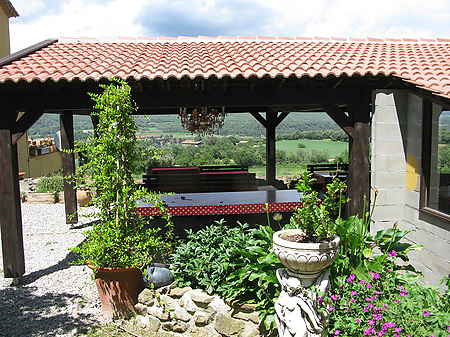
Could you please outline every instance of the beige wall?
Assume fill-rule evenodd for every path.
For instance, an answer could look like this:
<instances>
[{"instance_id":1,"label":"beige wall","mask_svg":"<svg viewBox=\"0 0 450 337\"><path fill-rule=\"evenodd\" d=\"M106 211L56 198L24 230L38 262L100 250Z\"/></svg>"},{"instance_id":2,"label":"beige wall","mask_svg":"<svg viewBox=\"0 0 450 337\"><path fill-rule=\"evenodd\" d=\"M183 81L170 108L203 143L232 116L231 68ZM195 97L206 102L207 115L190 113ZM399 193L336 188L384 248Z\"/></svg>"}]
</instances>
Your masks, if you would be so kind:
<instances>
[{"instance_id":1,"label":"beige wall","mask_svg":"<svg viewBox=\"0 0 450 337\"><path fill-rule=\"evenodd\" d=\"M51 153L34 157L29 157L29 177L39 177L44 176L55 173L62 169L62 152L54 152Z\"/></svg>"},{"instance_id":2,"label":"beige wall","mask_svg":"<svg viewBox=\"0 0 450 337\"><path fill-rule=\"evenodd\" d=\"M422 152L423 102L421 98L405 90L395 90L391 91L377 91L374 96L375 111L372 121L372 187L379 189L380 193L374 215L375 222L372 231L388 227L397 222L402 229L413 230L407 237L410 242L423 245L424 248L411 254L413 264L424 273L425 280L438 286L441 278L450 274L450 226L444 222L431 218L425 219L419 215L420 180ZM440 106L433 104L433 115L438 116L441 110ZM431 157L435 156L432 152Z\"/></svg>"},{"instance_id":3,"label":"beige wall","mask_svg":"<svg viewBox=\"0 0 450 337\"><path fill-rule=\"evenodd\" d=\"M10 46L9 27L9 21L8 17L1 7L0 8L0 57L8 56L10 53Z\"/></svg>"}]
</instances>

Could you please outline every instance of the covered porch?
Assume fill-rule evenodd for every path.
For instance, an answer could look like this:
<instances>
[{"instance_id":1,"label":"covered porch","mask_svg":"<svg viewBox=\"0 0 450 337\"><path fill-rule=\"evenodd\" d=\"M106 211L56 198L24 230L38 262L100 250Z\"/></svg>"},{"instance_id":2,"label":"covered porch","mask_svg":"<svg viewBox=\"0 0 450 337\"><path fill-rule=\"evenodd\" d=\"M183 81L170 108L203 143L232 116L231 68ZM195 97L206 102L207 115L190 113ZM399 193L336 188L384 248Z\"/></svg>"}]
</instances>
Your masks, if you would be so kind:
<instances>
[{"instance_id":1,"label":"covered porch","mask_svg":"<svg viewBox=\"0 0 450 337\"><path fill-rule=\"evenodd\" d=\"M374 68L364 68L347 60L344 66L331 57L335 52L343 59L346 53L355 53L360 59L381 57L379 52L365 56L364 51L370 42L317 42L313 49L309 41L296 40L288 41L231 40L197 40L192 41L144 41L128 42L68 41L48 40L0 60L0 94L3 112L0 118L0 194L2 198L0 205L0 217L5 277L21 277L25 272L25 268L17 158L17 140L45 113L60 114L62 147L71 150L74 142L73 115L90 115L92 103L87 93L98 91L98 85L113 77L125 78L133 88L133 95L140 115L177 114L180 107L209 106L224 106L227 113L249 113L266 128L266 178L269 185L276 181L276 128L290 112L326 112L349 136L348 215L360 214L370 198L370 162L369 158L370 126L373 109L372 91L376 89L407 89L440 103L442 99L403 79L393 71ZM65 207L68 222L77 223L76 192L71 184L65 183ZM75 168L73 152L63 156L64 175L72 174ZM18 112L25 112L21 119Z\"/></svg>"}]
</instances>

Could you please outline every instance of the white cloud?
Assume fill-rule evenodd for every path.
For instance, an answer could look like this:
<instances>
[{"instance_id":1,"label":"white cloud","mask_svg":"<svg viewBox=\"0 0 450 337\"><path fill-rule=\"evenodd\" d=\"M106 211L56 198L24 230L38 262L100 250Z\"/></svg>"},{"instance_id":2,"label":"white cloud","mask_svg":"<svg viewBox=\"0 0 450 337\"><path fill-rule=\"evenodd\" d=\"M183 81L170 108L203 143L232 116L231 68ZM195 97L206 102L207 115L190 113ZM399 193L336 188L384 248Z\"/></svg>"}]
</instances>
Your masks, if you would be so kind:
<instances>
[{"instance_id":1,"label":"white cloud","mask_svg":"<svg viewBox=\"0 0 450 337\"><path fill-rule=\"evenodd\" d=\"M446 0L369 0L195 0L188 1L163 0L13 0L14 4L21 15L18 19L11 19L11 44L14 51L51 37L67 36L78 37L166 35L207 35L216 34L239 35L247 34L260 35L309 36L335 36L420 37L450 37L450 1Z\"/></svg>"}]
</instances>

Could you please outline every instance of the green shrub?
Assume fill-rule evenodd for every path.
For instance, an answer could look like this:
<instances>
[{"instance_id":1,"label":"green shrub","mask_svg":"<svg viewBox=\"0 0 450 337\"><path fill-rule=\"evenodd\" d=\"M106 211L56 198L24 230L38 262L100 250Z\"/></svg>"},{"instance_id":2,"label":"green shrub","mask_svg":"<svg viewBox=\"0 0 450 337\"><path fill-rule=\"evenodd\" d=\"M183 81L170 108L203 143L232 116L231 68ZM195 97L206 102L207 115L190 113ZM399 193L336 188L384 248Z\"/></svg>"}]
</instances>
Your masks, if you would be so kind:
<instances>
[{"instance_id":1,"label":"green shrub","mask_svg":"<svg viewBox=\"0 0 450 337\"><path fill-rule=\"evenodd\" d=\"M276 275L276 269L283 267L276 257L271 251L273 231L269 226L262 226L251 230L247 224L239 224L235 227L231 228L222 221L196 232L189 231L186 241L179 246L172 256L172 265L178 285L204 289L211 294L215 294L238 303L256 303L261 321L268 332L274 331L275 327L274 316L274 303L278 296L280 290Z\"/></svg>"},{"instance_id":2,"label":"green shrub","mask_svg":"<svg viewBox=\"0 0 450 337\"><path fill-rule=\"evenodd\" d=\"M48 176L40 178L36 186L36 192L41 193L53 193L62 192L64 189L64 180L62 176L60 175L56 175L52 176Z\"/></svg>"}]
</instances>

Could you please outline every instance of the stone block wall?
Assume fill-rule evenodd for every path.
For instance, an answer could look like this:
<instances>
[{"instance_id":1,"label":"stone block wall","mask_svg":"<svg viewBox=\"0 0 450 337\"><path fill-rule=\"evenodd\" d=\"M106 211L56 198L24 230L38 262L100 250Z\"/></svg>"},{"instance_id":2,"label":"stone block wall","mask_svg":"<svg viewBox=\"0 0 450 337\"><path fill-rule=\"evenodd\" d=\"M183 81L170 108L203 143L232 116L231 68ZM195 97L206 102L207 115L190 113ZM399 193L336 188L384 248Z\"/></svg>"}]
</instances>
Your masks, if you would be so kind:
<instances>
[{"instance_id":1,"label":"stone block wall","mask_svg":"<svg viewBox=\"0 0 450 337\"><path fill-rule=\"evenodd\" d=\"M125 324L125 329L140 336L165 337L175 337L179 336L194 337L218 337L222 336L233 337L260 337L258 326L258 315L253 305L231 306L217 296L211 296L201 290L188 287L182 288L173 288L169 286L156 290L145 289L139 296L139 303L134 307L139 314Z\"/></svg>"},{"instance_id":2,"label":"stone block wall","mask_svg":"<svg viewBox=\"0 0 450 337\"><path fill-rule=\"evenodd\" d=\"M410 242L424 245L423 249L411 254L413 264L424 273L425 279L429 283L438 285L441 278L450 274L450 226L441 221L419 218L420 181L422 153L422 126L423 102L421 98L405 90L395 90L391 91L375 91L374 96L374 113L372 121L372 149L371 168L372 187L379 189L379 196L374 215L375 222L372 231L388 227L397 222L400 228L414 230L407 238ZM442 107L433 104L433 114L438 114Z\"/></svg>"}]
</instances>

